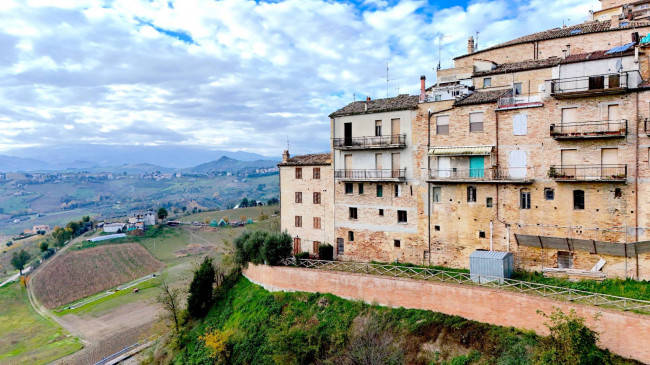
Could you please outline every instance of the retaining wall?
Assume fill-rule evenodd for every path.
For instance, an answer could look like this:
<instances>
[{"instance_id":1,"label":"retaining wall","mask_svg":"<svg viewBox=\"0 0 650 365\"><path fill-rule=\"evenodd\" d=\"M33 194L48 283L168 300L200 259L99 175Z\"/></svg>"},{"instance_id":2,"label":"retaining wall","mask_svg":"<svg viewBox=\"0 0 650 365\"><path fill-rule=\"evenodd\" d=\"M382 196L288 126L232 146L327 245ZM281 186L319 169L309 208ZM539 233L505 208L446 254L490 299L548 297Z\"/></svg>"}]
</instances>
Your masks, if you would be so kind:
<instances>
[{"instance_id":1,"label":"retaining wall","mask_svg":"<svg viewBox=\"0 0 650 365\"><path fill-rule=\"evenodd\" d=\"M570 303L547 298L495 289L432 282L409 279L299 268L283 267L257 266L251 264L243 273L247 278L271 291L295 291L329 293L348 299L361 300L387 306L429 310L501 326L511 326L522 329L531 330L543 335L549 334L544 324L545 320L537 311L551 313L556 306L566 313L572 308L581 316L586 318L588 326L600 333L600 345L621 356L638 360L650 364L650 316ZM594 320L594 316L600 312L599 320Z\"/></svg>"}]
</instances>

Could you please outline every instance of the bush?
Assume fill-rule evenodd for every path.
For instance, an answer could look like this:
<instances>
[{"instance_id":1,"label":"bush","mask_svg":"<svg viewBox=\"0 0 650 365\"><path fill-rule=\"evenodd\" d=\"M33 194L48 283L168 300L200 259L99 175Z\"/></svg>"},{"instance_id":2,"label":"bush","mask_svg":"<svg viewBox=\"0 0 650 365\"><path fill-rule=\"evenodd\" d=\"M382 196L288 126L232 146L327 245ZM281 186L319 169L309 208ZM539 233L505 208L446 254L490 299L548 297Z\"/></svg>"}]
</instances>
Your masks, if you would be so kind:
<instances>
[{"instance_id":1,"label":"bush","mask_svg":"<svg viewBox=\"0 0 650 365\"><path fill-rule=\"evenodd\" d=\"M41 253L41 257L43 260L47 259L52 256L54 255L55 251L52 247Z\"/></svg>"},{"instance_id":2,"label":"bush","mask_svg":"<svg viewBox=\"0 0 650 365\"><path fill-rule=\"evenodd\" d=\"M241 267L246 267L249 262L256 264L261 264L266 263L270 265L277 265L284 259L290 256L292 251L292 239L287 233L277 234L271 234L261 231L252 232L245 232L240 235L233 241L235 249L234 258L235 263Z\"/></svg>"},{"instance_id":3,"label":"bush","mask_svg":"<svg viewBox=\"0 0 650 365\"><path fill-rule=\"evenodd\" d=\"M279 234L272 234L267 237L262 248L262 255L267 264L272 266L277 265L284 259L289 257L292 252L292 238L286 232Z\"/></svg>"},{"instance_id":4,"label":"bush","mask_svg":"<svg viewBox=\"0 0 650 365\"><path fill-rule=\"evenodd\" d=\"M333 246L329 244L325 244L323 245L319 245L318 251L319 259L322 260L326 260L330 261L334 259L333 252Z\"/></svg>"},{"instance_id":5,"label":"bush","mask_svg":"<svg viewBox=\"0 0 650 365\"><path fill-rule=\"evenodd\" d=\"M305 260L310 258L310 256L309 252L302 252L295 255L294 255L297 261L301 260Z\"/></svg>"}]
</instances>

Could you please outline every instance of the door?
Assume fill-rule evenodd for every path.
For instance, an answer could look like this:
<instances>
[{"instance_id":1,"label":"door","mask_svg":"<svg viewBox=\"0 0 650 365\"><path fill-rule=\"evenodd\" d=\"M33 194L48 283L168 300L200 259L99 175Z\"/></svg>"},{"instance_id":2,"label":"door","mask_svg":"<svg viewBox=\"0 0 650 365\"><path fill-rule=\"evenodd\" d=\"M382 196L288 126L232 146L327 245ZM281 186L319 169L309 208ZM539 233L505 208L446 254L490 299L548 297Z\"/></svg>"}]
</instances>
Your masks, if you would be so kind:
<instances>
[{"instance_id":1,"label":"door","mask_svg":"<svg viewBox=\"0 0 650 365\"><path fill-rule=\"evenodd\" d=\"M576 118L577 114L577 108L563 108L562 111L562 118L561 125L559 133L561 134L568 133L573 133L577 132Z\"/></svg>"},{"instance_id":2,"label":"door","mask_svg":"<svg viewBox=\"0 0 650 365\"><path fill-rule=\"evenodd\" d=\"M483 178L484 176L484 157L482 156L471 156L469 160L469 177L472 178Z\"/></svg>"},{"instance_id":3,"label":"door","mask_svg":"<svg viewBox=\"0 0 650 365\"><path fill-rule=\"evenodd\" d=\"M561 168L558 172L561 177L574 179L576 176L576 167L578 159L577 154L577 150L573 149L566 149L561 151Z\"/></svg>"},{"instance_id":4,"label":"door","mask_svg":"<svg viewBox=\"0 0 650 365\"><path fill-rule=\"evenodd\" d=\"M400 176L400 153L392 153L391 156L391 161L392 177L395 178L399 178Z\"/></svg>"},{"instance_id":5,"label":"door","mask_svg":"<svg viewBox=\"0 0 650 365\"><path fill-rule=\"evenodd\" d=\"M438 159L438 176L436 177L447 178L451 177L451 157L445 156L439 156Z\"/></svg>"},{"instance_id":6,"label":"door","mask_svg":"<svg viewBox=\"0 0 650 365\"><path fill-rule=\"evenodd\" d=\"M337 238L337 255L343 255L344 253L344 239L342 238Z\"/></svg>"},{"instance_id":7,"label":"door","mask_svg":"<svg viewBox=\"0 0 650 365\"><path fill-rule=\"evenodd\" d=\"M347 146L351 146L352 144L352 123L344 123L344 145Z\"/></svg>"},{"instance_id":8,"label":"door","mask_svg":"<svg viewBox=\"0 0 650 365\"><path fill-rule=\"evenodd\" d=\"M609 105L607 108L607 120L611 122L609 123L608 124L608 131L611 132L616 132L620 131L622 126L620 122L619 115L619 105Z\"/></svg>"},{"instance_id":9,"label":"door","mask_svg":"<svg viewBox=\"0 0 650 365\"><path fill-rule=\"evenodd\" d=\"M294 237L294 249L293 247L294 255L295 255L299 254L301 251L301 239L296 237L295 239Z\"/></svg>"},{"instance_id":10,"label":"door","mask_svg":"<svg viewBox=\"0 0 650 365\"><path fill-rule=\"evenodd\" d=\"M601 177L604 178L610 178L615 177L619 174L618 167L618 148L605 148L601 150L601 162L602 166L601 168L602 172Z\"/></svg>"},{"instance_id":11,"label":"door","mask_svg":"<svg viewBox=\"0 0 650 365\"><path fill-rule=\"evenodd\" d=\"M382 170L382 164L383 154L379 153L377 154L375 154L375 169L378 170Z\"/></svg>"},{"instance_id":12,"label":"door","mask_svg":"<svg viewBox=\"0 0 650 365\"><path fill-rule=\"evenodd\" d=\"M398 118L393 118L395 119L391 119L391 131L392 139L391 144L399 144L400 142L400 119Z\"/></svg>"},{"instance_id":13,"label":"door","mask_svg":"<svg viewBox=\"0 0 650 365\"><path fill-rule=\"evenodd\" d=\"M351 178L352 176L352 169L353 165L352 160L352 155L350 154L348 154L344 156L344 163L345 177L347 178Z\"/></svg>"},{"instance_id":14,"label":"door","mask_svg":"<svg viewBox=\"0 0 650 365\"><path fill-rule=\"evenodd\" d=\"M510 151L509 156L509 176L512 178L517 178L521 179L526 177L527 169L527 151L516 150L514 151Z\"/></svg>"}]
</instances>

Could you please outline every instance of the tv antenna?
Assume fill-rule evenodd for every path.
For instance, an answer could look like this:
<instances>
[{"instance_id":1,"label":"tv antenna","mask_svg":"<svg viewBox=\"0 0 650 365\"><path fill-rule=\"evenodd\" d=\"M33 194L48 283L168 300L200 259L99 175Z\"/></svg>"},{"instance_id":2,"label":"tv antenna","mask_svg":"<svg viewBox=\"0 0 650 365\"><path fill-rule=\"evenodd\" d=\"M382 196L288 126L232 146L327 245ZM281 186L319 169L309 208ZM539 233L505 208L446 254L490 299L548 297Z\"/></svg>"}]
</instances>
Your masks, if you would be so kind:
<instances>
[{"instance_id":1,"label":"tv antenna","mask_svg":"<svg viewBox=\"0 0 650 365\"><path fill-rule=\"evenodd\" d=\"M291 150L290 149L290 144L288 135L286 136L287 140L287 151Z\"/></svg>"},{"instance_id":2,"label":"tv antenna","mask_svg":"<svg viewBox=\"0 0 650 365\"><path fill-rule=\"evenodd\" d=\"M480 33L478 30L476 33L474 48L474 52L478 51L479 37Z\"/></svg>"},{"instance_id":3,"label":"tv antenna","mask_svg":"<svg viewBox=\"0 0 650 365\"><path fill-rule=\"evenodd\" d=\"M450 37L450 36L442 34L439 34L438 37L438 41L439 61L437 66L437 70L440 70L441 68L441 48L442 48L441 44L443 39L446 38Z\"/></svg>"},{"instance_id":4,"label":"tv antenna","mask_svg":"<svg viewBox=\"0 0 650 365\"><path fill-rule=\"evenodd\" d=\"M390 97L389 96L389 81L394 81L391 79L389 79L389 63L390 62L386 61L386 98Z\"/></svg>"}]
</instances>

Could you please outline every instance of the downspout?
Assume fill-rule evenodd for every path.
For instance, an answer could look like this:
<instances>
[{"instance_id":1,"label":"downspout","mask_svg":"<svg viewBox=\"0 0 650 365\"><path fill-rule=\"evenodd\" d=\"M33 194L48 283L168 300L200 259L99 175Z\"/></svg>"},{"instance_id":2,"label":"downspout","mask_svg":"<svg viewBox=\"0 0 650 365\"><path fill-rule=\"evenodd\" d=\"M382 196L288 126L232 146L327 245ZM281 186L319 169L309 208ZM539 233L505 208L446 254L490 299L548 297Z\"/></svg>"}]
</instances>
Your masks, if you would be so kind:
<instances>
[{"instance_id":1,"label":"downspout","mask_svg":"<svg viewBox=\"0 0 650 365\"><path fill-rule=\"evenodd\" d=\"M635 120L636 124L635 139L635 242L638 242L638 231L639 221L638 217L639 195L639 186L638 182L639 178L639 94L640 93L636 92L636 111ZM636 266L636 271L637 281L639 278L639 268L638 255L636 252L636 246L635 244ZM626 234L627 237L627 231Z\"/></svg>"},{"instance_id":2,"label":"downspout","mask_svg":"<svg viewBox=\"0 0 650 365\"><path fill-rule=\"evenodd\" d=\"M333 189L333 207L332 205L333 213L333 219L332 223L333 229L333 237L334 242L332 243L334 247L333 250L336 254L336 260L338 260L338 243L336 231L336 217L335 219L336 209L336 175L335 170L336 172L336 156L333 147L333 142L336 137L336 118L332 118L331 126L332 130L331 129L332 139L331 144L332 157Z\"/></svg>"},{"instance_id":3,"label":"downspout","mask_svg":"<svg viewBox=\"0 0 650 365\"><path fill-rule=\"evenodd\" d=\"M431 138L431 127L430 120L433 113L428 109L428 129L427 150L425 155L427 160L427 168L426 175L427 179L428 212L428 248L429 252L428 257L428 265L431 266L431 206L432 202L431 191L431 184L428 180L428 178L430 171L430 160L429 153L431 145L430 136Z\"/></svg>"},{"instance_id":4,"label":"downspout","mask_svg":"<svg viewBox=\"0 0 650 365\"><path fill-rule=\"evenodd\" d=\"M499 196L499 185L495 184L496 194L495 205L496 203L496 217L497 221L503 224L507 230L507 248L509 252L509 242L510 238L509 225L504 221L499 218L499 211L500 211L499 207L500 203ZM495 110L496 141L495 145L496 153L496 168L498 169L500 168L499 159L499 115Z\"/></svg>"}]
</instances>

